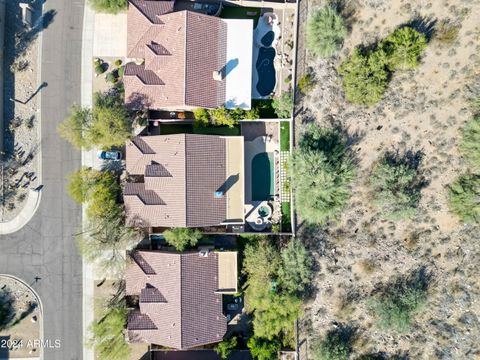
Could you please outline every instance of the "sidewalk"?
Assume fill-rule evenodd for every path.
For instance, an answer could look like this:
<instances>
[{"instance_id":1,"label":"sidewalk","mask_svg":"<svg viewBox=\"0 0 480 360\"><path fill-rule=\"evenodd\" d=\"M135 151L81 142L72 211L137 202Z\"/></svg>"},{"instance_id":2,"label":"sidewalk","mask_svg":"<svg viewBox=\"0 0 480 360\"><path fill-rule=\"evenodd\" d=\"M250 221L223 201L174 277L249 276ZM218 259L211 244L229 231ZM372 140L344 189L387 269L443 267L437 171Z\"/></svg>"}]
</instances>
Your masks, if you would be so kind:
<instances>
[{"instance_id":1,"label":"sidewalk","mask_svg":"<svg viewBox=\"0 0 480 360\"><path fill-rule=\"evenodd\" d=\"M92 9L86 4L84 14L84 18L82 42L82 70L81 77L82 81L81 98L81 107L92 107L92 98L93 86L92 82L93 66L92 57L93 59L93 43L95 15ZM89 336L89 328L94 319L94 285L95 275L94 266L83 260L83 307L83 338L85 343ZM94 166L95 158L95 151L82 151L82 166ZM83 360L94 360L94 350L85 346L83 348ZM83 205L83 211L82 218L84 221L86 207Z\"/></svg>"}]
</instances>

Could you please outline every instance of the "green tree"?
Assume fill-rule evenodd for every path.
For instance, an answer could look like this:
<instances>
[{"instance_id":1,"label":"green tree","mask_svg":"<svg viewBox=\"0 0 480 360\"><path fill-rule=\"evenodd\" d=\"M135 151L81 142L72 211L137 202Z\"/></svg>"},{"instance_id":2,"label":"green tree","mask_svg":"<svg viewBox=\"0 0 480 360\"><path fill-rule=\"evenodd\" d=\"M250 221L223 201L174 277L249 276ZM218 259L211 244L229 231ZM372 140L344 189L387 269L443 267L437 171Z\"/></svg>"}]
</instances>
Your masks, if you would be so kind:
<instances>
[{"instance_id":1,"label":"green tree","mask_svg":"<svg viewBox=\"0 0 480 360\"><path fill-rule=\"evenodd\" d=\"M101 172L92 169L87 167L84 167L79 170L69 175L68 178L67 191L70 197L79 203L83 203L89 200L92 188L99 182L100 182Z\"/></svg>"},{"instance_id":2,"label":"green tree","mask_svg":"<svg viewBox=\"0 0 480 360\"><path fill-rule=\"evenodd\" d=\"M94 349L98 359L103 360L125 360L129 359L130 353L130 348L126 338L125 330L127 322L127 310L124 304L123 306L116 306L105 310L100 320L94 322L90 327L91 335L87 345Z\"/></svg>"},{"instance_id":3,"label":"green tree","mask_svg":"<svg viewBox=\"0 0 480 360\"><path fill-rule=\"evenodd\" d=\"M216 345L214 349L217 354L223 359L227 359L227 358L231 352L237 345L237 337L232 337L228 339L221 342Z\"/></svg>"},{"instance_id":4,"label":"green tree","mask_svg":"<svg viewBox=\"0 0 480 360\"><path fill-rule=\"evenodd\" d=\"M253 357L258 360L271 360L278 359L278 353L281 348L281 343L276 339L270 340L258 337L255 336L249 339L247 344Z\"/></svg>"},{"instance_id":5,"label":"green tree","mask_svg":"<svg viewBox=\"0 0 480 360\"><path fill-rule=\"evenodd\" d=\"M195 119L194 126L203 127L207 127L210 123L210 116L208 110L204 108L198 108L194 110L194 117Z\"/></svg>"},{"instance_id":6,"label":"green tree","mask_svg":"<svg viewBox=\"0 0 480 360\"><path fill-rule=\"evenodd\" d=\"M80 150L82 147L89 148L89 144L86 135L90 128L92 121L92 113L90 109L83 108L75 104L70 110L70 114L68 118L63 122L58 125L57 130L60 136L72 144L75 148Z\"/></svg>"},{"instance_id":7,"label":"green tree","mask_svg":"<svg viewBox=\"0 0 480 360\"><path fill-rule=\"evenodd\" d=\"M257 241L246 245L244 253L243 272L247 277L245 288L246 310L254 313L253 327L255 335L268 339L273 339L279 336L283 333L293 333L294 320L301 314L302 301L294 295L280 292L277 283L277 276L282 264L282 259L277 249L267 239L261 239Z\"/></svg>"},{"instance_id":8,"label":"green tree","mask_svg":"<svg viewBox=\"0 0 480 360\"><path fill-rule=\"evenodd\" d=\"M387 57L388 67L393 71L397 69L412 69L416 67L418 63L418 60L427 46L425 35L418 32L410 27L404 27L395 31L386 38L384 40L380 45Z\"/></svg>"},{"instance_id":9,"label":"green tree","mask_svg":"<svg viewBox=\"0 0 480 360\"><path fill-rule=\"evenodd\" d=\"M191 247L195 246L202 237L202 233L198 229L186 228L172 228L174 229L164 231L163 235L167 243L175 247L179 251L184 251L187 247Z\"/></svg>"},{"instance_id":10,"label":"green tree","mask_svg":"<svg viewBox=\"0 0 480 360\"><path fill-rule=\"evenodd\" d=\"M126 10L127 8L127 0L88 0L90 5L95 11L99 12L115 14Z\"/></svg>"},{"instance_id":11,"label":"green tree","mask_svg":"<svg viewBox=\"0 0 480 360\"><path fill-rule=\"evenodd\" d=\"M98 92L94 93L93 106L93 110L73 106L69 117L62 123L58 127L58 133L75 147L79 149L84 148L88 150L93 147L110 148L114 146L122 146L131 135L132 125L127 111L124 106L123 101L119 93L109 91L104 93Z\"/></svg>"},{"instance_id":12,"label":"green tree","mask_svg":"<svg viewBox=\"0 0 480 360\"><path fill-rule=\"evenodd\" d=\"M394 220L412 217L416 212L421 196L420 191L422 186L423 180L419 173L418 167L413 162L393 159L387 154L375 167L371 177L372 193L376 204L381 206L388 218Z\"/></svg>"},{"instance_id":13,"label":"green tree","mask_svg":"<svg viewBox=\"0 0 480 360\"><path fill-rule=\"evenodd\" d=\"M351 332L341 326L340 328L328 331L325 337L321 340L314 343L312 347L313 360L348 360L350 356L351 352L351 340L352 336Z\"/></svg>"},{"instance_id":14,"label":"green tree","mask_svg":"<svg viewBox=\"0 0 480 360\"><path fill-rule=\"evenodd\" d=\"M338 52L347 33L347 30L344 19L339 15L335 9L329 6L326 6L313 13L307 20L307 47L313 54L323 57L328 57L333 55Z\"/></svg>"},{"instance_id":15,"label":"green tree","mask_svg":"<svg viewBox=\"0 0 480 360\"><path fill-rule=\"evenodd\" d=\"M476 115L469 121L468 121L463 130L463 136L462 140L460 144L460 148L463 154L468 165L476 172L480 172L480 115Z\"/></svg>"},{"instance_id":16,"label":"green tree","mask_svg":"<svg viewBox=\"0 0 480 360\"><path fill-rule=\"evenodd\" d=\"M387 60L383 51L369 51L363 54L356 48L350 57L339 66L339 73L342 77L343 82L343 86L347 100L353 103L363 104L369 106L373 105L379 101L385 92L389 73L387 72L386 65Z\"/></svg>"},{"instance_id":17,"label":"green tree","mask_svg":"<svg viewBox=\"0 0 480 360\"><path fill-rule=\"evenodd\" d=\"M117 213L112 213L107 216L94 218L88 221L87 229L77 237L80 252L87 262L94 263L104 272L115 278L122 278L127 260L126 251L131 249L142 239L142 234L135 229L125 226L122 209L118 209Z\"/></svg>"},{"instance_id":18,"label":"green tree","mask_svg":"<svg viewBox=\"0 0 480 360\"><path fill-rule=\"evenodd\" d=\"M237 123L237 122L231 115L230 111L223 106L217 108L208 110L208 111L212 124L216 126L229 126L227 127L233 128Z\"/></svg>"},{"instance_id":19,"label":"green tree","mask_svg":"<svg viewBox=\"0 0 480 360\"><path fill-rule=\"evenodd\" d=\"M104 148L110 148L114 146L123 146L125 142L131 135L132 125L127 112L119 95L112 94L107 92L103 93L98 92L94 94L93 119L92 124L87 134L88 142L93 145Z\"/></svg>"},{"instance_id":20,"label":"green tree","mask_svg":"<svg viewBox=\"0 0 480 360\"><path fill-rule=\"evenodd\" d=\"M292 184L298 203L303 205L297 209L303 219L312 224L324 224L328 221L333 220L340 214L350 196L349 184L355 176L355 169L348 153L344 142L338 133L330 129L324 129L314 126L309 128L300 142L300 147L295 150L292 159Z\"/></svg>"},{"instance_id":21,"label":"green tree","mask_svg":"<svg viewBox=\"0 0 480 360\"><path fill-rule=\"evenodd\" d=\"M480 175L476 174L466 174L459 177L450 185L449 192L449 201L450 209L466 223L480 223Z\"/></svg>"},{"instance_id":22,"label":"green tree","mask_svg":"<svg viewBox=\"0 0 480 360\"><path fill-rule=\"evenodd\" d=\"M292 116L293 106L293 91L288 91L286 92L282 92L281 96L274 97L272 102L272 106L278 118L283 119L287 119Z\"/></svg>"},{"instance_id":23,"label":"green tree","mask_svg":"<svg viewBox=\"0 0 480 360\"><path fill-rule=\"evenodd\" d=\"M282 261L282 265L278 271L279 281L280 285L286 292L299 295L303 294L312 281L313 273L312 267L313 263L311 256L303 245L298 241L292 239L286 248L282 249L281 253Z\"/></svg>"}]
</instances>

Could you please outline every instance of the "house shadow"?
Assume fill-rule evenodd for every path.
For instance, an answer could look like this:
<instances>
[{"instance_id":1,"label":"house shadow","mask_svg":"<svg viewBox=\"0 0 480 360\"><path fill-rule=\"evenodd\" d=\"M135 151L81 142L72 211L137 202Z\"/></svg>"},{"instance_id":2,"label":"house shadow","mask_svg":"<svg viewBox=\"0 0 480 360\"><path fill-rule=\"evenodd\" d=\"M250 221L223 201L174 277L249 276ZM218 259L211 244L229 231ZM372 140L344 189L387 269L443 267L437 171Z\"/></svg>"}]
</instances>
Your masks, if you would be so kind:
<instances>
[{"instance_id":1,"label":"house shadow","mask_svg":"<svg viewBox=\"0 0 480 360\"><path fill-rule=\"evenodd\" d=\"M231 72L232 71L238 66L239 62L238 58L233 58L235 59L231 59L221 68L220 73L222 77L222 80L226 78Z\"/></svg>"},{"instance_id":2,"label":"house shadow","mask_svg":"<svg viewBox=\"0 0 480 360\"><path fill-rule=\"evenodd\" d=\"M222 194L226 194L228 190L230 190L239 180L239 174L234 174L236 175L230 175L224 183L218 188L216 192L221 192Z\"/></svg>"}]
</instances>

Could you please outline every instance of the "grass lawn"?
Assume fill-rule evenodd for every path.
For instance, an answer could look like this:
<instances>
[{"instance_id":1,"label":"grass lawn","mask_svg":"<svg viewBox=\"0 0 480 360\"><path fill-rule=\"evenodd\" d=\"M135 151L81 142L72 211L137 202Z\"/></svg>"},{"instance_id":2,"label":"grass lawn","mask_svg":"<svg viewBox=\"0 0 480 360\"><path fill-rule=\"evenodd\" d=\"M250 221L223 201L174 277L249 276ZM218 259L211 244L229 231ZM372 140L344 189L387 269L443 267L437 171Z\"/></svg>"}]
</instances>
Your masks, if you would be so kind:
<instances>
[{"instance_id":1,"label":"grass lawn","mask_svg":"<svg viewBox=\"0 0 480 360\"><path fill-rule=\"evenodd\" d=\"M233 19L254 19L254 29L258 22L261 12L260 8L249 7L229 6L224 6L220 14L220 18ZM254 15L249 15L246 13L252 13L257 13Z\"/></svg>"},{"instance_id":2,"label":"grass lawn","mask_svg":"<svg viewBox=\"0 0 480 360\"><path fill-rule=\"evenodd\" d=\"M272 105L273 100L271 99L252 99L251 103L252 107L253 108L258 109L260 119L274 119L278 118Z\"/></svg>"},{"instance_id":3,"label":"grass lawn","mask_svg":"<svg viewBox=\"0 0 480 360\"><path fill-rule=\"evenodd\" d=\"M282 202L281 205L281 212L282 216L281 221L282 227L282 231L289 232L291 231L291 207L290 202Z\"/></svg>"},{"instance_id":4,"label":"grass lawn","mask_svg":"<svg viewBox=\"0 0 480 360\"><path fill-rule=\"evenodd\" d=\"M290 131L289 122L287 121L281 121L280 124L280 147L281 151L289 151L290 149Z\"/></svg>"},{"instance_id":5,"label":"grass lawn","mask_svg":"<svg viewBox=\"0 0 480 360\"><path fill-rule=\"evenodd\" d=\"M214 127L202 127L196 128L191 124L160 124L160 131L161 135L177 134L181 133L198 134L213 135L236 136L240 135L240 128L238 125L232 128L224 126Z\"/></svg>"}]
</instances>

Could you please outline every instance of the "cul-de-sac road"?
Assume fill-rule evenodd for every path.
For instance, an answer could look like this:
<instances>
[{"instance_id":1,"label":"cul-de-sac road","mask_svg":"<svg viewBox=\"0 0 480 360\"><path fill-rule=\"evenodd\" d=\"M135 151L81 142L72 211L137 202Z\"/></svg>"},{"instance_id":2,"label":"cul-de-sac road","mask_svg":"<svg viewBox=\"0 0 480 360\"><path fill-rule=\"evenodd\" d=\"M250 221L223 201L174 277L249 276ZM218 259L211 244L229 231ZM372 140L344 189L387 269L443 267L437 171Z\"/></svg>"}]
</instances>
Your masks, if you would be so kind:
<instances>
[{"instance_id":1,"label":"cul-de-sac road","mask_svg":"<svg viewBox=\"0 0 480 360\"><path fill-rule=\"evenodd\" d=\"M46 0L44 4L44 13L52 9L57 11L51 24L43 31L42 50L42 80L49 85L41 91L42 177L43 186L41 203L32 220L20 230L13 234L0 236L0 273L10 274L19 277L34 288L40 296L43 305L44 321L44 340L50 340L53 345L58 338L61 343L60 348L44 348L44 360L65 360L82 359L82 264L73 236L81 226L81 208L68 197L65 190L67 175L80 167L81 159L80 152L73 150L69 144L59 138L55 128L65 117L72 103L80 104L80 95L82 32L84 8L84 0Z\"/></svg>"}]
</instances>

